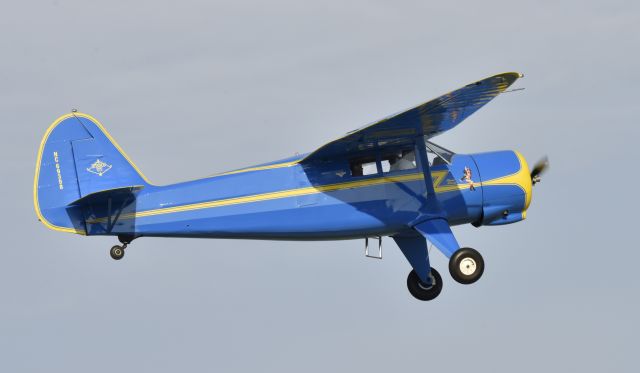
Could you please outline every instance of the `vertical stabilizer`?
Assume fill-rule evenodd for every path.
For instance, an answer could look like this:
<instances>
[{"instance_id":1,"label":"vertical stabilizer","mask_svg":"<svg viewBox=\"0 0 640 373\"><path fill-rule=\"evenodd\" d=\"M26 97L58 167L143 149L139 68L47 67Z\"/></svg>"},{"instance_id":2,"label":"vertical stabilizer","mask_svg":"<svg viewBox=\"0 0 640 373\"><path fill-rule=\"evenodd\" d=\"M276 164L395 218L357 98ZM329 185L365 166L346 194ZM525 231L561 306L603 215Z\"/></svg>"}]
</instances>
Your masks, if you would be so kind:
<instances>
[{"instance_id":1,"label":"vertical stabilizer","mask_svg":"<svg viewBox=\"0 0 640 373\"><path fill-rule=\"evenodd\" d=\"M90 115L76 112L61 116L48 128L42 140L37 156L34 184L34 204L39 220L49 228L62 231L85 234L84 218L80 207L70 204L75 201L96 192L128 186L145 186L149 184L147 180L99 122Z\"/></svg>"}]
</instances>

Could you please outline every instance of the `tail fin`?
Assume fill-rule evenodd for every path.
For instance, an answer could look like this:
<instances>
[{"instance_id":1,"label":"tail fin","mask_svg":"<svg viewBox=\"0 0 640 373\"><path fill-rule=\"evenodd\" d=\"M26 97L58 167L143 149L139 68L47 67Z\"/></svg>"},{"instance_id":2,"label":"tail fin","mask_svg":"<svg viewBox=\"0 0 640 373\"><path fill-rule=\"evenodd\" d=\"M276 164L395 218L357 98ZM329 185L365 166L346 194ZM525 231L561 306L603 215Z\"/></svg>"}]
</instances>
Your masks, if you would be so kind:
<instances>
[{"instance_id":1,"label":"tail fin","mask_svg":"<svg viewBox=\"0 0 640 373\"><path fill-rule=\"evenodd\" d=\"M34 184L34 204L39 220L50 229L81 234L86 234L85 221L81 208L72 203L90 194L106 190L133 186L142 187L149 185L149 182L98 121L90 115L75 112L61 116L48 128L41 142L37 157Z\"/></svg>"}]
</instances>

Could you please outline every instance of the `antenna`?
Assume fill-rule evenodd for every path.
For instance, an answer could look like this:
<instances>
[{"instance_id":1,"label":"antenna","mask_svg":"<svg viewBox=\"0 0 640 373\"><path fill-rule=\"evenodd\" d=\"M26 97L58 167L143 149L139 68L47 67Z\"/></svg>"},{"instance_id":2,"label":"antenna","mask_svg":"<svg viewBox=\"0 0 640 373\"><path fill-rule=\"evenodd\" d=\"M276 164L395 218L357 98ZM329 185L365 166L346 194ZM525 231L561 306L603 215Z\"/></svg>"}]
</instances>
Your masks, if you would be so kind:
<instances>
[{"instance_id":1,"label":"antenna","mask_svg":"<svg viewBox=\"0 0 640 373\"><path fill-rule=\"evenodd\" d=\"M524 86L523 88L517 88L510 90L508 90L501 93L508 93L520 91L525 90Z\"/></svg>"}]
</instances>

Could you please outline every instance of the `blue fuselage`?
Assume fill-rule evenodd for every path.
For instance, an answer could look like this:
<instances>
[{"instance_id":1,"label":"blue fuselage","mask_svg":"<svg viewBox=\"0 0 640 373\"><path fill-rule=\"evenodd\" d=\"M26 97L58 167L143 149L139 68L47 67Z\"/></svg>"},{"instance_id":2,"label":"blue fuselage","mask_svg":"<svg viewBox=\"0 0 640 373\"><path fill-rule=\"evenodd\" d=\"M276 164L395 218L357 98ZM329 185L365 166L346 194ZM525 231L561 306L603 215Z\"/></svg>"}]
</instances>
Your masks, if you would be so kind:
<instances>
[{"instance_id":1,"label":"blue fuselage","mask_svg":"<svg viewBox=\"0 0 640 373\"><path fill-rule=\"evenodd\" d=\"M119 234L139 236L237 238L300 240L343 239L390 235L407 229L427 216L423 213L427 197L425 179L419 168L383 173L378 159L378 172L365 176L352 176L346 160L336 160L304 166L296 161L302 157L298 157L197 180L165 186L147 185L138 192L133 202L121 209L110 226L105 215L98 212L88 213L86 230L89 235ZM469 155L454 155L451 164L435 164L431 168L437 198L444 210L451 225L470 223L481 225L507 224L524 219L531 195L531 183L526 163L520 153L509 151ZM469 177L465 178L465 168L469 169Z\"/></svg>"}]
</instances>

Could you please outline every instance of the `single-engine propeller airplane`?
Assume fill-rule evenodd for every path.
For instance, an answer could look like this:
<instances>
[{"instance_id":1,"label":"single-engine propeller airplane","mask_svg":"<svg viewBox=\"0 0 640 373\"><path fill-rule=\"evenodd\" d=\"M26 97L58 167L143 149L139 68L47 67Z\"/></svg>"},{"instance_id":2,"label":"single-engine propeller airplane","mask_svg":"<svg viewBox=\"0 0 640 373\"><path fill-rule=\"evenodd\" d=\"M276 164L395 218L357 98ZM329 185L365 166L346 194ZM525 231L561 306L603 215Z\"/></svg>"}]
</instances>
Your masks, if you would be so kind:
<instances>
[{"instance_id":1,"label":"single-engine propeller airplane","mask_svg":"<svg viewBox=\"0 0 640 373\"><path fill-rule=\"evenodd\" d=\"M152 185L100 123L92 116L74 111L55 120L43 137L37 156L33 195L37 217L47 228L84 235L116 235L123 246L113 246L110 251L112 259L121 260L130 242L140 237L238 238L276 240L324 240L365 239L367 256L381 257L381 251L369 254L368 240L391 236L413 268L407 279L408 291L419 300L431 300L438 296L442 288L442 277L430 264L427 239L449 259L449 271L454 280L463 284L475 283L484 272L484 261L479 252L471 248L461 248L449 227L469 223L478 227L514 223L524 219L531 201L533 184L537 183L547 164L546 158L530 172L524 157L517 151L499 151L467 155L454 153L430 141L435 136L453 128L509 87L523 75L511 72L496 75L470 84L413 108L353 131L309 153L186 182L162 186Z\"/></svg>"}]
</instances>

